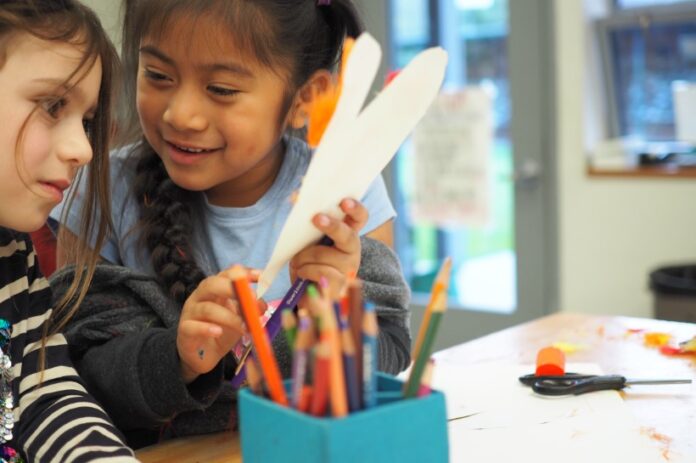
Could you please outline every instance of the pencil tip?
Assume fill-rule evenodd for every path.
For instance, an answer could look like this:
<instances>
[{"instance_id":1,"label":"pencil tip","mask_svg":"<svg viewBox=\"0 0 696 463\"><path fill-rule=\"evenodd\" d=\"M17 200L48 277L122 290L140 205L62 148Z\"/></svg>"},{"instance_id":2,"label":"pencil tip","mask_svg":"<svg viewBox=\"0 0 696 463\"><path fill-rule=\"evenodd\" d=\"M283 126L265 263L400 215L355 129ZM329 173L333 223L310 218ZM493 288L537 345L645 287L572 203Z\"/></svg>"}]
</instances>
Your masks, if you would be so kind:
<instances>
[{"instance_id":1,"label":"pencil tip","mask_svg":"<svg viewBox=\"0 0 696 463\"><path fill-rule=\"evenodd\" d=\"M452 265L452 261L451 257L447 257L444 261L440 269L436 278L441 283L445 284L449 283L451 272Z\"/></svg>"},{"instance_id":2,"label":"pencil tip","mask_svg":"<svg viewBox=\"0 0 696 463\"><path fill-rule=\"evenodd\" d=\"M319 296L318 290L314 284L309 284L307 288L307 293L310 298L315 298Z\"/></svg>"}]
</instances>

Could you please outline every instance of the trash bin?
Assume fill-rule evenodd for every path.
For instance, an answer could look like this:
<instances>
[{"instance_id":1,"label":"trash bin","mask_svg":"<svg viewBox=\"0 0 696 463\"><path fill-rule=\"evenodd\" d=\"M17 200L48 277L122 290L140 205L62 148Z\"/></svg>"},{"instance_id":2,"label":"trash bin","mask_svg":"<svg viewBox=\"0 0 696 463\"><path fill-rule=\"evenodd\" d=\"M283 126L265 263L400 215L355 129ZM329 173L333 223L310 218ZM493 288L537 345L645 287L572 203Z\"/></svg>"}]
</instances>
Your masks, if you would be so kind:
<instances>
[{"instance_id":1,"label":"trash bin","mask_svg":"<svg viewBox=\"0 0 696 463\"><path fill-rule=\"evenodd\" d=\"M650 287L654 295L654 310L655 318L659 319L677 321L696 323L696 264L672 266L659 268L649 274Z\"/></svg>"}]
</instances>

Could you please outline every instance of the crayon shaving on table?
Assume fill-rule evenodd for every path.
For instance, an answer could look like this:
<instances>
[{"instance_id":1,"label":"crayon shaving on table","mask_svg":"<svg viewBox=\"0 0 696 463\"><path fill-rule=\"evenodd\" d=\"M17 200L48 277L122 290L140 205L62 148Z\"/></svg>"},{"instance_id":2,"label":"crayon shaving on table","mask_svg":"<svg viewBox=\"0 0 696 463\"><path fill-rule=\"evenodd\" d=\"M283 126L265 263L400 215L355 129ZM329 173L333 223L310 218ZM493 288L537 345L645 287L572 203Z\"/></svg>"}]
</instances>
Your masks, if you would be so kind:
<instances>
[{"instance_id":1,"label":"crayon shaving on table","mask_svg":"<svg viewBox=\"0 0 696 463\"><path fill-rule=\"evenodd\" d=\"M572 354L581 351L586 350L587 346L580 344L571 343L567 342L560 342L556 342L551 345L560 350L565 354Z\"/></svg>"},{"instance_id":2,"label":"crayon shaving on table","mask_svg":"<svg viewBox=\"0 0 696 463\"><path fill-rule=\"evenodd\" d=\"M661 451L661 455L665 461L671 461L673 456L671 450L672 438L666 435L657 432L654 428L643 426L639 429L641 433L657 443Z\"/></svg>"},{"instance_id":3,"label":"crayon shaving on table","mask_svg":"<svg viewBox=\"0 0 696 463\"><path fill-rule=\"evenodd\" d=\"M644 344L649 347L660 347L664 346L668 344L672 338L671 334L666 333L656 332L649 332L644 334Z\"/></svg>"}]
</instances>

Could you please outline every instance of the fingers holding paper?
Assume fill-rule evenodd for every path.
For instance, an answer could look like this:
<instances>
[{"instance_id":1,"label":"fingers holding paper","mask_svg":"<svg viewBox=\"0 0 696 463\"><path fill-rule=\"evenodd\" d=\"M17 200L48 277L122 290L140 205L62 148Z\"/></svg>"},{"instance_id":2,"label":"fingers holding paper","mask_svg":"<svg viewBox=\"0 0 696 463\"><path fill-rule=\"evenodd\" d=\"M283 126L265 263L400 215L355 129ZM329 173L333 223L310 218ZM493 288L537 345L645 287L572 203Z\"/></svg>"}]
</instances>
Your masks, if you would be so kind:
<instances>
[{"instance_id":1,"label":"fingers holding paper","mask_svg":"<svg viewBox=\"0 0 696 463\"><path fill-rule=\"evenodd\" d=\"M338 298L346 281L346 276L351 272L356 272L360 265L361 244L359 232L365 225L369 215L367 209L359 202L352 199L344 199L339 206L346 215L342 221L324 214L317 214L313 219L313 223L322 233L333 241L333 246L328 246L317 244L306 247L295 256L289 264L291 279L300 278L317 282L323 277L327 279L331 297Z\"/></svg>"}]
</instances>

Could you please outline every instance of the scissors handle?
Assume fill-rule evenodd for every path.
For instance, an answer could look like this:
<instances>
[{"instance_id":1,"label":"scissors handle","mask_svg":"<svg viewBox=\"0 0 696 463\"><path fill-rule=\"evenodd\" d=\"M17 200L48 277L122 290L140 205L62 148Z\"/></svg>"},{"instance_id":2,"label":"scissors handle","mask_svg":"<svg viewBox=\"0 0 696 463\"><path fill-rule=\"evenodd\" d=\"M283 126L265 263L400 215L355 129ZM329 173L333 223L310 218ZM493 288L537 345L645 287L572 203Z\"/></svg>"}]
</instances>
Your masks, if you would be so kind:
<instances>
[{"instance_id":1,"label":"scissors handle","mask_svg":"<svg viewBox=\"0 0 696 463\"><path fill-rule=\"evenodd\" d=\"M532 384L532 388L536 393L555 396L562 395L577 395L589 392L604 390L618 390L623 389L626 385L626 378L619 375L603 375L599 376L594 376L578 379L579 378L541 379Z\"/></svg>"},{"instance_id":2,"label":"scissors handle","mask_svg":"<svg viewBox=\"0 0 696 463\"><path fill-rule=\"evenodd\" d=\"M597 375L582 374L570 372L567 372L562 375L544 375L538 376L534 373L521 376L518 379L521 383L527 386L531 386L535 383L541 380L552 379L587 379Z\"/></svg>"}]
</instances>

